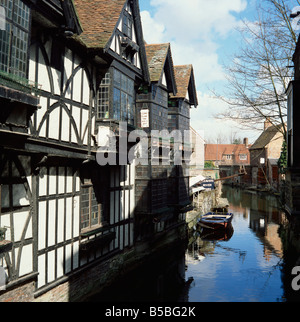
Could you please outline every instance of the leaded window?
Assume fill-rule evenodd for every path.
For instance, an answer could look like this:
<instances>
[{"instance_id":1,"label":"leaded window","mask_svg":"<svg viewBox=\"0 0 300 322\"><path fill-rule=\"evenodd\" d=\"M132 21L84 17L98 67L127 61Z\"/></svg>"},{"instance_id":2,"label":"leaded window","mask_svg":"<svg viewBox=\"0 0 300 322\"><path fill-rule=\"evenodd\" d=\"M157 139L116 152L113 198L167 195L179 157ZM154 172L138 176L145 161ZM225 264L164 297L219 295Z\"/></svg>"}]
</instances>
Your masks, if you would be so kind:
<instances>
[{"instance_id":1,"label":"leaded window","mask_svg":"<svg viewBox=\"0 0 300 322\"><path fill-rule=\"evenodd\" d=\"M98 118L106 119L109 118L109 109L110 103L109 105L110 95L110 83L111 85L110 78L110 73L108 72L102 80L99 88L98 99Z\"/></svg>"},{"instance_id":2,"label":"leaded window","mask_svg":"<svg viewBox=\"0 0 300 322\"><path fill-rule=\"evenodd\" d=\"M30 8L20 0L0 0L0 71L22 78L26 78L27 74L28 49L30 16Z\"/></svg>"},{"instance_id":3,"label":"leaded window","mask_svg":"<svg viewBox=\"0 0 300 322\"><path fill-rule=\"evenodd\" d=\"M126 75L116 69L112 69L111 71L106 74L101 83L99 88L98 99L98 111L97 115L98 119L102 119L109 118L119 121L127 122L129 124L134 125L135 115L135 96L134 81Z\"/></svg>"},{"instance_id":4,"label":"leaded window","mask_svg":"<svg viewBox=\"0 0 300 322\"><path fill-rule=\"evenodd\" d=\"M114 113L113 117L114 119L126 122L129 124L134 125L135 112L134 103L134 81L130 78L117 70L114 70L114 78L113 101L113 105Z\"/></svg>"},{"instance_id":5,"label":"leaded window","mask_svg":"<svg viewBox=\"0 0 300 322\"><path fill-rule=\"evenodd\" d=\"M98 202L95 194L94 187L91 181L87 181L82 187L81 202L81 229L83 230L92 228L101 224L102 212L102 205Z\"/></svg>"}]
</instances>

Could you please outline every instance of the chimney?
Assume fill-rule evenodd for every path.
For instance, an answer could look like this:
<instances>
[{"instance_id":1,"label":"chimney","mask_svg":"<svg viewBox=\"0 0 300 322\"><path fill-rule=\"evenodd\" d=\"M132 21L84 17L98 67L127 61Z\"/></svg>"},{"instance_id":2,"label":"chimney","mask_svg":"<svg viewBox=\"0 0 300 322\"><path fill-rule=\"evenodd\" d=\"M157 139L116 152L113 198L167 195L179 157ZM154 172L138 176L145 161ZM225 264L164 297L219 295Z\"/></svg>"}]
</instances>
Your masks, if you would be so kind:
<instances>
[{"instance_id":1,"label":"chimney","mask_svg":"<svg viewBox=\"0 0 300 322\"><path fill-rule=\"evenodd\" d=\"M248 138L244 138L244 144L247 149L249 144L249 139Z\"/></svg>"},{"instance_id":2,"label":"chimney","mask_svg":"<svg viewBox=\"0 0 300 322\"><path fill-rule=\"evenodd\" d=\"M272 124L268 118L264 123L264 131L266 131L270 126L271 128Z\"/></svg>"}]
</instances>

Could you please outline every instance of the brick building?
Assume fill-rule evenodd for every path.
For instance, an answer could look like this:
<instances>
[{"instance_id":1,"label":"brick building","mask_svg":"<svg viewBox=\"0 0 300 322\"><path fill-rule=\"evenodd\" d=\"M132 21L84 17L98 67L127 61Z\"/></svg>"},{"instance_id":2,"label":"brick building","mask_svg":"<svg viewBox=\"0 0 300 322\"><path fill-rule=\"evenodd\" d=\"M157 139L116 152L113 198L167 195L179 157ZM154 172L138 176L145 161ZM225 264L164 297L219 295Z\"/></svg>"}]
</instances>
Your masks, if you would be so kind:
<instances>
[{"instance_id":1,"label":"brick building","mask_svg":"<svg viewBox=\"0 0 300 322\"><path fill-rule=\"evenodd\" d=\"M270 122L266 121L264 125L264 130L262 133L250 148L250 162L252 170L252 185L257 186L259 185L264 186L270 186L278 190L280 181L277 162L280 157L283 143L284 140L282 126L276 126L271 124Z\"/></svg>"},{"instance_id":2,"label":"brick building","mask_svg":"<svg viewBox=\"0 0 300 322\"><path fill-rule=\"evenodd\" d=\"M213 162L215 166L234 166L245 165L250 164L250 156L248 140L246 137L243 144L205 144L205 161L209 161Z\"/></svg>"}]
</instances>

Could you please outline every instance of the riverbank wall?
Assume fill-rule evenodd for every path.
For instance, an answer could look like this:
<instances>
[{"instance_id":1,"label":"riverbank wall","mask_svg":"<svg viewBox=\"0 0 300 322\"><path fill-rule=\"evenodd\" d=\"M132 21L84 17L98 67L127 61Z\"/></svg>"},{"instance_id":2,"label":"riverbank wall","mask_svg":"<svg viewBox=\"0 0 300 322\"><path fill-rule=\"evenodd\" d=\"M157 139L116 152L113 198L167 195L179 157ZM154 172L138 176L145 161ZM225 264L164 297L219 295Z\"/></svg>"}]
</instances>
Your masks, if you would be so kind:
<instances>
[{"instance_id":1,"label":"riverbank wall","mask_svg":"<svg viewBox=\"0 0 300 322\"><path fill-rule=\"evenodd\" d=\"M188 228L188 230L192 229L196 224L198 219L202 215L211 211L211 209L217 207L221 201L222 189L222 184L219 182L217 182L214 190L209 190L202 191L195 193L192 197L193 201L192 202L194 209L191 211L187 213L186 220Z\"/></svg>"}]
</instances>

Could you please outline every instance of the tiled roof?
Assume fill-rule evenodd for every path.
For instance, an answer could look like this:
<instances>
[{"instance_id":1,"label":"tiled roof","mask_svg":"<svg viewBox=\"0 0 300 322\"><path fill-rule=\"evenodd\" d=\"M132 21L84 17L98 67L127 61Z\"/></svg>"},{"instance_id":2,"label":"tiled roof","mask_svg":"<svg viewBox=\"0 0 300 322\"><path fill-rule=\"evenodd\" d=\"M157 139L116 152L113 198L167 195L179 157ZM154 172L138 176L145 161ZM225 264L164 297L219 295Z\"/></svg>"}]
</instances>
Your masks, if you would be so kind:
<instances>
[{"instance_id":1,"label":"tiled roof","mask_svg":"<svg viewBox=\"0 0 300 322\"><path fill-rule=\"evenodd\" d=\"M160 80L165 64L168 53L170 49L170 44L168 43L164 43L166 44L157 44L145 45L146 50L146 54L148 63L150 76L150 80L153 82L157 82Z\"/></svg>"},{"instance_id":2,"label":"tiled roof","mask_svg":"<svg viewBox=\"0 0 300 322\"><path fill-rule=\"evenodd\" d=\"M192 65L183 65L179 66L174 66L176 82L178 91L176 96L174 97L181 98L185 98L187 94L191 76L192 74Z\"/></svg>"},{"instance_id":3,"label":"tiled roof","mask_svg":"<svg viewBox=\"0 0 300 322\"><path fill-rule=\"evenodd\" d=\"M280 129L282 129L282 126L278 127L273 125L273 126L268 127L259 137L251 147L251 149L262 149L266 147L273 139L275 139L276 134L280 132Z\"/></svg>"},{"instance_id":4,"label":"tiled roof","mask_svg":"<svg viewBox=\"0 0 300 322\"><path fill-rule=\"evenodd\" d=\"M126 0L73 0L75 8L79 18L83 31L79 38L87 47L92 48L104 48L107 43L112 35L120 17L122 10L126 3Z\"/></svg>"},{"instance_id":5,"label":"tiled roof","mask_svg":"<svg viewBox=\"0 0 300 322\"><path fill-rule=\"evenodd\" d=\"M243 144L206 144L205 147L205 160L207 161L211 161L222 160L224 155L233 155L238 156L241 154L249 154L249 149Z\"/></svg>"}]
</instances>

